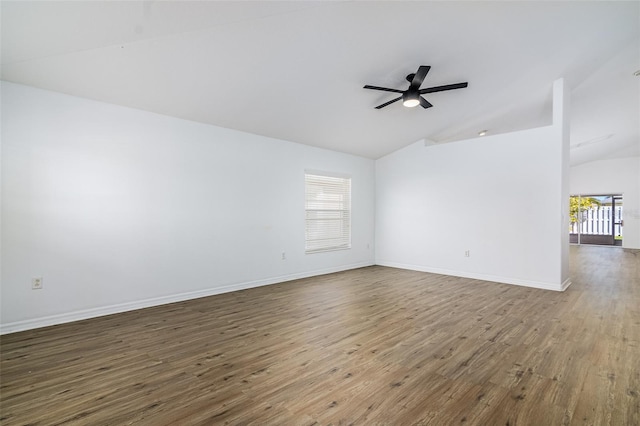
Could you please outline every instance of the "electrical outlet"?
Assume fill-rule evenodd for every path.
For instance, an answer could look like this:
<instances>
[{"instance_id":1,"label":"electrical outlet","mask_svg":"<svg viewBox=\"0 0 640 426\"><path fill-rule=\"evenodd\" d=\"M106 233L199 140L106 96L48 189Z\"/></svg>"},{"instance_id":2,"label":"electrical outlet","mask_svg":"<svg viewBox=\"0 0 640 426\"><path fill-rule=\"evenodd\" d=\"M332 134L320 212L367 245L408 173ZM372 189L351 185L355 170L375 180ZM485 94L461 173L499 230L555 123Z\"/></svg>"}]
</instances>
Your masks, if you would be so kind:
<instances>
[{"instance_id":1,"label":"electrical outlet","mask_svg":"<svg viewBox=\"0 0 640 426\"><path fill-rule=\"evenodd\" d=\"M43 281L42 277L34 277L36 278L32 278L32 288L33 290L42 289L43 287Z\"/></svg>"},{"instance_id":2,"label":"electrical outlet","mask_svg":"<svg viewBox=\"0 0 640 426\"><path fill-rule=\"evenodd\" d=\"M470 250L466 250L465 253L465 257L470 257Z\"/></svg>"},{"instance_id":3,"label":"electrical outlet","mask_svg":"<svg viewBox=\"0 0 640 426\"><path fill-rule=\"evenodd\" d=\"M281 256L281 260L286 260L286 253L284 252L282 252Z\"/></svg>"}]
</instances>

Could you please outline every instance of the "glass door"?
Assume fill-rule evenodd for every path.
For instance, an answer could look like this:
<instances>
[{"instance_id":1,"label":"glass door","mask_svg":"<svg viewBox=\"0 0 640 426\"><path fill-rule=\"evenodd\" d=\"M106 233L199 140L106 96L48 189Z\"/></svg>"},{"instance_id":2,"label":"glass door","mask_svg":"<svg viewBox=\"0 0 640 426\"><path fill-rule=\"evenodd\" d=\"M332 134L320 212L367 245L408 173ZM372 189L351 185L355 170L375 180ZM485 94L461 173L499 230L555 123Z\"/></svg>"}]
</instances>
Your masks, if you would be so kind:
<instances>
[{"instance_id":1,"label":"glass door","mask_svg":"<svg viewBox=\"0 0 640 426\"><path fill-rule=\"evenodd\" d=\"M613 196L613 215L614 219L613 223L614 227L614 245L618 246L622 246L622 234L624 222L623 219L623 207L622 196Z\"/></svg>"},{"instance_id":2,"label":"glass door","mask_svg":"<svg viewBox=\"0 0 640 426\"><path fill-rule=\"evenodd\" d=\"M622 231L623 223L622 214L623 212L622 195L575 195L570 197L570 242L574 244L622 245Z\"/></svg>"}]
</instances>

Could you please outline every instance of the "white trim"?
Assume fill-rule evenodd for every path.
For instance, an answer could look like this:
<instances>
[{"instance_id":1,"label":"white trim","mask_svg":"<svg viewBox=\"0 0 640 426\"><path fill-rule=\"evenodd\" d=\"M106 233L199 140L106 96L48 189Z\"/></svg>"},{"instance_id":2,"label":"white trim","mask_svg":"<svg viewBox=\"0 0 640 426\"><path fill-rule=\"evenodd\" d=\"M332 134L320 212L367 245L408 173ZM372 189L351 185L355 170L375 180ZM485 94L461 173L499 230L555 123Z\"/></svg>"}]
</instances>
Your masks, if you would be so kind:
<instances>
[{"instance_id":1,"label":"white trim","mask_svg":"<svg viewBox=\"0 0 640 426\"><path fill-rule=\"evenodd\" d=\"M305 255L319 253L323 253L336 251L347 250L351 250L352 248L351 243L349 246L341 247L337 247L325 248L307 251L305 251Z\"/></svg>"},{"instance_id":2,"label":"white trim","mask_svg":"<svg viewBox=\"0 0 640 426\"><path fill-rule=\"evenodd\" d=\"M516 285L554 291L563 291L572 283L568 278L563 284L555 284L551 283L527 280L490 275L465 272L436 268L393 262L377 261L375 265L385 266L431 273L481 280L506 284Z\"/></svg>"},{"instance_id":3,"label":"white trim","mask_svg":"<svg viewBox=\"0 0 640 426\"><path fill-rule=\"evenodd\" d=\"M572 283L571 279L569 278L567 278L561 285L561 290L559 291L565 291Z\"/></svg>"},{"instance_id":4,"label":"white trim","mask_svg":"<svg viewBox=\"0 0 640 426\"><path fill-rule=\"evenodd\" d=\"M310 169L305 169L304 172L305 175L309 174L310 175L326 177L338 178L345 179L352 179L352 175L348 173L337 172L329 171L325 171Z\"/></svg>"},{"instance_id":5,"label":"white trim","mask_svg":"<svg viewBox=\"0 0 640 426\"><path fill-rule=\"evenodd\" d=\"M359 263L305 272L290 274L266 279L233 284L224 286L160 297L89 309L71 312L14 322L0 325L0 335L82 320L129 311L189 300L204 297L251 288L332 273L374 265L374 262L359 262Z\"/></svg>"}]
</instances>

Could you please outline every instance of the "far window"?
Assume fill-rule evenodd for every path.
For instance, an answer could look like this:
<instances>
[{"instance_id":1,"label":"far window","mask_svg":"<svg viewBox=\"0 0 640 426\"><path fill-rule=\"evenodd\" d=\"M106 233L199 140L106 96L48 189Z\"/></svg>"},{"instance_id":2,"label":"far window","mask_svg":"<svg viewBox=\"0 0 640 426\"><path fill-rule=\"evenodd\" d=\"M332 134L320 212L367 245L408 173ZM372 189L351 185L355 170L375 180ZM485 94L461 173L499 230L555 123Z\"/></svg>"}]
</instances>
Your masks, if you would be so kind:
<instances>
[{"instance_id":1,"label":"far window","mask_svg":"<svg viewBox=\"0 0 640 426\"><path fill-rule=\"evenodd\" d=\"M349 249L351 245L351 178L327 175L319 173L306 172L305 177L305 210L306 214L305 245L306 253L345 249Z\"/></svg>"}]
</instances>

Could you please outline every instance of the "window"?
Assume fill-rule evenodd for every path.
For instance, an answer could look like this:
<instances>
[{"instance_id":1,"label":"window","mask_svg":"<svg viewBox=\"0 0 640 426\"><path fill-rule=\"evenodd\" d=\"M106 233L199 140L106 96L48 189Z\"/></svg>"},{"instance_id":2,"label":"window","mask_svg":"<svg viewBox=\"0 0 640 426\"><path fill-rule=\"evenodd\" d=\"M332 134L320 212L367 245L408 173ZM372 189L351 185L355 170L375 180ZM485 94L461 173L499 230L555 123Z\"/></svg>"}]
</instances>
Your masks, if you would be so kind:
<instances>
[{"instance_id":1,"label":"window","mask_svg":"<svg viewBox=\"0 0 640 426\"><path fill-rule=\"evenodd\" d=\"M351 248L351 178L325 175L321 173L305 172L305 211L306 215L305 228L305 247L306 253L310 253Z\"/></svg>"}]
</instances>

